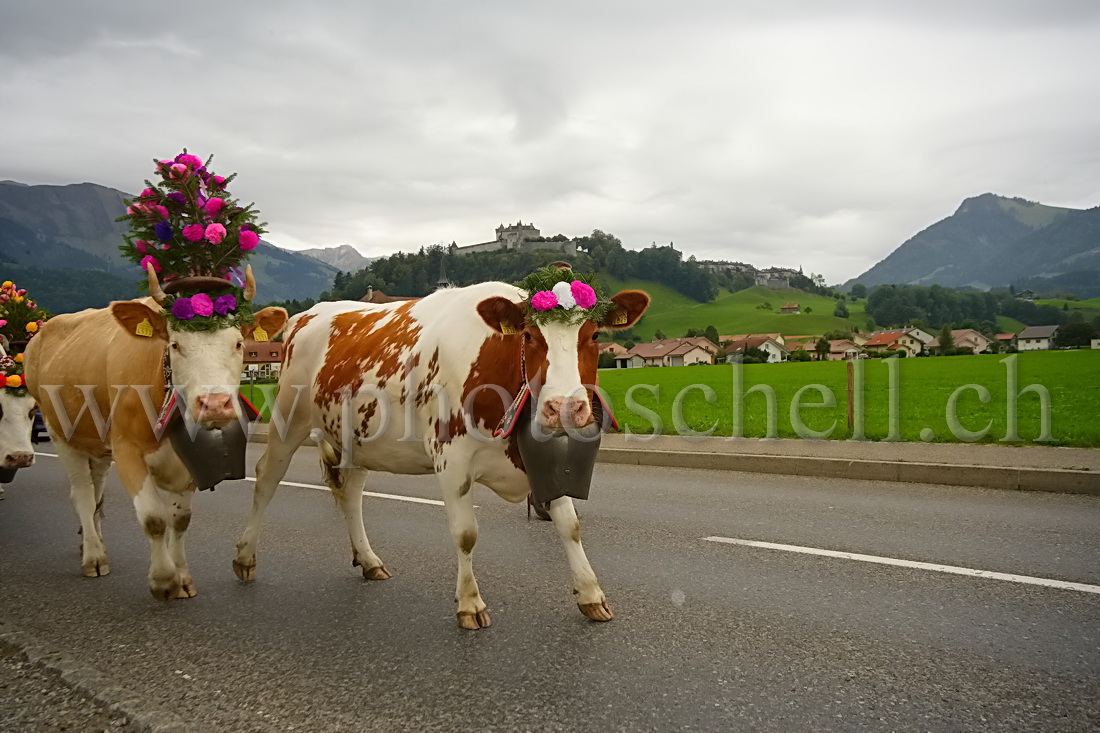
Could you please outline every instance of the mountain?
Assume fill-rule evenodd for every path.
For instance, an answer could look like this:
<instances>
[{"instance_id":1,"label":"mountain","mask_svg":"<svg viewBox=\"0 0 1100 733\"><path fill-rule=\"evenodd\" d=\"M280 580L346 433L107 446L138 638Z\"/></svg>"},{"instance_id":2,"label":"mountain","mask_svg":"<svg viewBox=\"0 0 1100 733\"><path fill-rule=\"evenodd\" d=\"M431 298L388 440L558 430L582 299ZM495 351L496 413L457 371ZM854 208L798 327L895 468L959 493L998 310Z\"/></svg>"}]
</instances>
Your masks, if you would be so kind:
<instances>
[{"instance_id":1,"label":"mountain","mask_svg":"<svg viewBox=\"0 0 1100 733\"><path fill-rule=\"evenodd\" d=\"M354 273L366 267L377 258L370 258L363 256L360 252L350 245L345 244L332 247L300 250L296 252L312 257L341 271Z\"/></svg>"},{"instance_id":2,"label":"mountain","mask_svg":"<svg viewBox=\"0 0 1100 733\"><path fill-rule=\"evenodd\" d=\"M845 288L857 282L870 287L882 284L940 285L981 289L1004 287L1015 281L1038 275L1048 277L1100 267L1100 207L1084 210L1048 206L1018 198L1008 198L988 193L963 201L954 214L932 225L909 239L868 271L846 283Z\"/></svg>"},{"instance_id":3,"label":"mountain","mask_svg":"<svg viewBox=\"0 0 1100 733\"><path fill-rule=\"evenodd\" d=\"M63 185L27 185L12 181L0 181L0 269L18 274L18 278L0 273L4 279L15 279L20 286L28 289L44 307L55 313L106 305L110 300L136 297L141 273L134 264L124 259L118 249L128 228L125 223L113 221L125 212L124 199L132 197L124 192L90 183ZM315 298L332 285L337 269L312 257L281 249L263 240L250 259L257 282L259 301Z\"/></svg>"}]
</instances>

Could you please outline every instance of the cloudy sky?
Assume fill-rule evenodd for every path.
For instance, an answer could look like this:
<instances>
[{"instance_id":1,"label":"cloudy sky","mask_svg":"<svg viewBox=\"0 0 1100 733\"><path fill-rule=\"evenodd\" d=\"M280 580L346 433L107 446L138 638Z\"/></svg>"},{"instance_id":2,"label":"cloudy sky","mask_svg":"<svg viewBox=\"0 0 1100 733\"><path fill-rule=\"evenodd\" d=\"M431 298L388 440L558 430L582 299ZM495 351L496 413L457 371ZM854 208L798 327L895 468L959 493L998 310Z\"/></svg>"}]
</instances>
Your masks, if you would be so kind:
<instances>
[{"instance_id":1,"label":"cloudy sky","mask_svg":"<svg viewBox=\"0 0 1100 733\"><path fill-rule=\"evenodd\" d=\"M368 256L440 242L474 243L491 239L497 224L531 220L546 234L580 235L602 228L633 248L672 242L687 255L798 267L837 283L864 271L917 231L952 213L964 198L989 192L1082 209L1100 204L1100 8L1095 0L863 2L837 0L626 2L223 2L151 3L0 0L0 179L53 184L89 181L133 192L151 175L151 158L172 156L184 146L203 157L212 152L217 173L239 172L233 195L256 203L270 226L269 241L289 249L350 243Z\"/></svg>"}]
</instances>

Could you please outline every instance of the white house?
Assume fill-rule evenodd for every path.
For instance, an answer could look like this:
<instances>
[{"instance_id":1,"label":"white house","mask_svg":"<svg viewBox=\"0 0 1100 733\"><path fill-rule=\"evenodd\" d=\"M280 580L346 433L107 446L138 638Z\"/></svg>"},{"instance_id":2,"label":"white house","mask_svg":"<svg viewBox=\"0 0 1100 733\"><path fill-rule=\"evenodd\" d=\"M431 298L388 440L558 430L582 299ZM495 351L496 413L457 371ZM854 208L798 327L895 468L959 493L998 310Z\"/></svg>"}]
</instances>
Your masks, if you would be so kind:
<instances>
[{"instance_id":1,"label":"white house","mask_svg":"<svg viewBox=\"0 0 1100 733\"><path fill-rule=\"evenodd\" d=\"M1056 324L1048 326L1030 326L1021 331L1017 338L1017 347L1019 351L1042 350L1048 350L1053 348L1053 340L1059 328Z\"/></svg>"}]
</instances>

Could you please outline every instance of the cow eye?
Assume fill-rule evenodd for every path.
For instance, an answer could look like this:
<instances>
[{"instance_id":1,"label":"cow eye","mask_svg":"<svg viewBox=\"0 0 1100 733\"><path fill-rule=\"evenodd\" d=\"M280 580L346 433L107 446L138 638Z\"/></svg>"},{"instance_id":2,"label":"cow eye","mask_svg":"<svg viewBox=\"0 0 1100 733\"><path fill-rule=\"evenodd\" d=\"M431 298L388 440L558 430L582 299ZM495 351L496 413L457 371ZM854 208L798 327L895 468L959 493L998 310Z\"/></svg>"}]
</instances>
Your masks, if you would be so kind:
<instances>
[{"instance_id":1,"label":"cow eye","mask_svg":"<svg viewBox=\"0 0 1100 733\"><path fill-rule=\"evenodd\" d=\"M599 332L597 332L592 335L591 340L594 341L598 341L599 337Z\"/></svg>"},{"instance_id":2,"label":"cow eye","mask_svg":"<svg viewBox=\"0 0 1100 733\"><path fill-rule=\"evenodd\" d=\"M238 341L236 345L236 350L240 351L243 347L243 341Z\"/></svg>"},{"instance_id":3,"label":"cow eye","mask_svg":"<svg viewBox=\"0 0 1100 733\"><path fill-rule=\"evenodd\" d=\"M180 347L178 343L176 342L172 342L171 344L171 348L176 351L178 351Z\"/></svg>"},{"instance_id":4,"label":"cow eye","mask_svg":"<svg viewBox=\"0 0 1100 733\"><path fill-rule=\"evenodd\" d=\"M532 335L528 333L524 333L524 337L525 341L529 342L532 341Z\"/></svg>"}]
</instances>

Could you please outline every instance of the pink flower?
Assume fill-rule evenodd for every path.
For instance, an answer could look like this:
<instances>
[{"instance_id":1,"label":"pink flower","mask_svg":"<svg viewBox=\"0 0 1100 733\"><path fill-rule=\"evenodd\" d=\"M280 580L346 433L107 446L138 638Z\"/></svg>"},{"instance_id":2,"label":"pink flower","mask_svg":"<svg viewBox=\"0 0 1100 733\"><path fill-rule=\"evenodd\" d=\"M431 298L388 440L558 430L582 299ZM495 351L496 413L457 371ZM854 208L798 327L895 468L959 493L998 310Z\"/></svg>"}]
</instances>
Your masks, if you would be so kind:
<instances>
[{"instance_id":1,"label":"pink flower","mask_svg":"<svg viewBox=\"0 0 1100 733\"><path fill-rule=\"evenodd\" d=\"M533 296L531 300L531 305L535 310L542 311L550 310L558 305L558 300L556 295L550 291L540 291Z\"/></svg>"},{"instance_id":2,"label":"pink flower","mask_svg":"<svg viewBox=\"0 0 1100 733\"><path fill-rule=\"evenodd\" d=\"M191 171L184 163L175 163L170 166L170 177L176 179L182 179L187 177Z\"/></svg>"},{"instance_id":3,"label":"pink flower","mask_svg":"<svg viewBox=\"0 0 1100 733\"><path fill-rule=\"evenodd\" d=\"M155 272L159 273L162 269L160 264L152 255L148 255L140 260L140 265L143 271L147 271L148 265L152 265Z\"/></svg>"},{"instance_id":4,"label":"pink flower","mask_svg":"<svg viewBox=\"0 0 1100 733\"><path fill-rule=\"evenodd\" d=\"M182 232L183 237L189 241L194 242L198 242L204 238L205 230L202 224L195 223L184 228Z\"/></svg>"},{"instance_id":5,"label":"pink flower","mask_svg":"<svg viewBox=\"0 0 1100 733\"><path fill-rule=\"evenodd\" d=\"M209 185L213 188L219 188L224 186L226 181L225 177L218 175L214 175L210 178Z\"/></svg>"},{"instance_id":6,"label":"pink flower","mask_svg":"<svg viewBox=\"0 0 1100 733\"><path fill-rule=\"evenodd\" d=\"M212 315L214 311L213 302L207 293L197 293L190 298L195 315L204 317Z\"/></svg>"},{"instance_id":7,"label":"pink flower","mask_svg":"<svg viewBox=\"0 0 1100 733\"><path fill-rule=\"evenodd\" d=\"M169 213L166 207L162 205L156 205L155 209L159 215L163 219L169 219Z\"/></svg>"},{"instance_id":8,"label":"pink flower","mask_svg":"<svg viewBox=\"0 0 1100 733\"><path fill-rule=\"evenodd\" d=\"M138 252L145 253L149 251L147 247L147 241L139 239L135 241L134 245Z\"/></svg>"},{"instance_id":9,"label":"pink flower","mask_svg":"<svg viewBox=\"0 0 1100 733\"><path fill-rule=\"evenodd\" d=\"M224 205L223 199L216 197L212 197L206 201L204 208L205 211L209 216L214 217L220 212Z\"/></svg>"},{"instance_id":10,"label":"pink flower","mask_svg":"<svg viewBox=\"0 0 1100 733\"><path fill-rule=\"evenodd\" d=\"M573 280L570 286L571 292L576 302L577 307L584 309L590 308L597 303L596 293L592 287L578 280Z\"/></svg>"},{"instance_id":11,"label":"pink flower","mask_svg":"<svg viewBox=\"0 0 1100 733\"><path fill-rule=\"evenodd\" d=\"M220 244L223 240L226 234L226 228L221 223L214 223L207 226L205 230L205 239L214 244Z\"/></svg>"},{"instance_id":12,"label":"pink flower","mask_svg":"<svg viewBox=\"0 0 1100 733\"><path fill-rule=\"evenodd\" d=\"M239 237L239 245L241 250L248 251L257 247L259 242L259 237L254 231L248 230L241 230Z\"/></svg>"},{"instance_id":13,"label":"pink flower","mask_svg":"<svg viewBox=\"0 0 1100 733\"><path fill-rule=\"evenodd\" d=\"M158 195L157 191L151 188L146 188L141 192L140 197L154 197Z\"/></svg>"},{"instance_id":14,"label":"pink flower","mask_svg":"<svg viewBox=\"0 0 1100 733\"><path fill-rule=\"evenodd\" d=\"M201 159L194 155L190 154L181 154L175 157L175 163L182 164L190 168L195 169L202 167L202 163Z\"/></svg>"},{"instance_id":15,"label":"pink flower","mask_svg":"<svg viewBox=\"0 0 1100 733\"><path fill-rule=\"evenodd\" d=\"M1 328L7 325L7 320L5 319L0 319L0 328Z\"/></svg>"}]
</instances>

